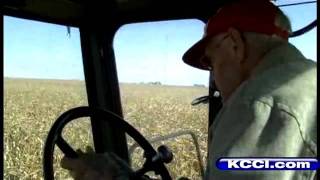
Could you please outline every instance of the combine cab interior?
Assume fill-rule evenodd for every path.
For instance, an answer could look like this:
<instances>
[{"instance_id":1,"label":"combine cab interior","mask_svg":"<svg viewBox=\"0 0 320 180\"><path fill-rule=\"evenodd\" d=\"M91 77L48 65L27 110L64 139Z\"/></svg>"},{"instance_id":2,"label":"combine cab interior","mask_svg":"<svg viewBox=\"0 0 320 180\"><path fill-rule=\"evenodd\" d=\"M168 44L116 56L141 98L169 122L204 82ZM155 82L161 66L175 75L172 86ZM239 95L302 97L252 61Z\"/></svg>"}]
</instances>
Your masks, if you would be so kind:
<instances>
[{"instance_id":1,"label":"combine cab interior","mask_svg":"<svg viewBox=\"0 0 320 180\"><path fill-rule=\"evenodd\" d=\"M162 0L158 1L150 0L94 0L92 1L84 0L5 0L2 10L4 16L8 16L66 26L79 28L85 84L87 94L88 106L101 108L112 112L123 118L123 110L120 97L120 87L113 44L116 33L123 25L145 22L152 22L173 20L194 19L200 20L205 24L209 17L224 4L233 0ZM98 118L92 118L91 121L92 134L95 151L98 153L109 151L115 152L120 157L128 162L130 161L129 155L137 146L128 147L125 132L109 123ZM210 75L207 80L209 85L207 95L195 100L194 104L201 102L208 104L208 125L210 125L215 116L221 107L221 97L211 82L214 76ZM316 25L316 20L310 22L300 29L296 29L291 37L299 36L313 29ZM190 134L196 144L197 140L196 135L191 132L185 131L169 135L164 138L170 138L181 135ZM201 174L203 177L203 166L200 162L201 170ZM201 156L197 158L201 161ZM157 141L156 137L153 141Z\"/></svg>"}]
</instances>

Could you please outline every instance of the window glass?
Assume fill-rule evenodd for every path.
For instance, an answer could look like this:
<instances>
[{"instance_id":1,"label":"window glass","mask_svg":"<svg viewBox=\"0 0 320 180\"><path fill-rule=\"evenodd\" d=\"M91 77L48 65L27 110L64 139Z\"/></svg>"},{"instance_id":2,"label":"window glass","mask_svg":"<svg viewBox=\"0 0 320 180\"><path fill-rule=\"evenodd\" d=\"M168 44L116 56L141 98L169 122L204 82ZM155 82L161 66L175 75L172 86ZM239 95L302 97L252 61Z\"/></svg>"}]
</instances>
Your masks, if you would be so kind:
<instances>
[{"instance_id":1,"label":"window glass","mask_svg":"<svg viewBox=\"0 0 320 180\"><path fill-rule=\"evenodd\" d=\"M88 105L87 100L82 63L81 50L79 36L79 30L76 28L70 28L70 37L67 33L67 28L63 26L5 16L4 19L4 146L4 179L43 179L42 163L44 143L50 128L58 116L65 111L76 106ZM92 144L92 140L90 130L90 122L86 119L81 120L71 124L66 127L63 135L67 141L76 149ZM56 148L55 159L55 171L56 179L66 179L68 176L67 171L61 169L59 164L62 154L58 148Z\"/></svg>"},{"instance_id":2,"label":"window glass","mask_svg":"<svg viewBox=\"0 0 320 180\"><path fill-rule=\"evenodd\" d=\"M176 20L174 21L167 21L129 24L120 28L116 34L114 41L114 46L121 92L121 97L124 114L125 119L140 131L156 148L162 144L168 145L172 150L174 154L174 161L168 165L168 167L173 178L184 176L194 179L198 179L201 177L197 149L198 147L202 163L205 162L207 135L208 106L204 105L192 106L191 103L194 98L208 94L208 90L209 72L196 69L185 64L182 60L183 53L193 44L202 37L204 27L204 23L198 20ZM129 148L132 158L132 164L134 168L142 167L142 150L134 147L133 140L129 139ZM192 137L196 138L196 143Z\"/></svg>"}]
</instances>

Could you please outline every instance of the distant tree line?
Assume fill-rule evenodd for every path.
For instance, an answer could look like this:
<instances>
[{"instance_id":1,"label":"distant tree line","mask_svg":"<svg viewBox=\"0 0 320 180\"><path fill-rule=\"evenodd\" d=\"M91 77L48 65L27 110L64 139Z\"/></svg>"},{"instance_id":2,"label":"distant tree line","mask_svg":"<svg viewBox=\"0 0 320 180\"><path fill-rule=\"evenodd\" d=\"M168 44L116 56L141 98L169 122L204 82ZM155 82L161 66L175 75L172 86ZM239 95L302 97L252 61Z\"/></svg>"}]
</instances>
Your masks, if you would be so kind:
<instances>
[{"instance_id":1,"label":"distant tree line","mask_svg":"<svg viewBox=\"0 0 320 180\"><path fill-rule=\"evenodd\" d=\"M155 85L162 85L160 81L157 81L153 82L148 82L148 84Z\"/></svg>"},{"instance_id":2,"label":"distant tree line","mask_svg":"<svg viewBox=\"0 0 320 180\"><path fill-rule=\"evenodd\" d=\"M201 84L195 84L192 86L197 87L207 87L205 85Z\"/></svg>"},{"instance_id":3,"label":"distant tree line","mask_svg":"<svg viewBox=\"0 0 320 180\"><path fill-rule=\"evenodd\" d=\"M144 84L155 85L161 85L163 84L159 81L156 81L152 82L140 82L140 84ZM194 87L207 87L203 84L193 84Z\"/></svg>"}]
</instances>

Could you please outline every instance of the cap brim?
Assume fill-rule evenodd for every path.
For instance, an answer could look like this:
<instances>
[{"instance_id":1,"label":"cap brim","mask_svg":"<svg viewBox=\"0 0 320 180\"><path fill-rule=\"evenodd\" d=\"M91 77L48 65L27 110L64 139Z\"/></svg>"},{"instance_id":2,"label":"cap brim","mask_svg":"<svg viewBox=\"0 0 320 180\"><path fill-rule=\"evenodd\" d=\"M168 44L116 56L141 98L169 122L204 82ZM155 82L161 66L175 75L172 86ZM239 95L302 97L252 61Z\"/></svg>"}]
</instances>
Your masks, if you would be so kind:
<instances>
[{"instance_id":1,"label":"cap brim","mask_svg":"<svg viewBox=\"0 0 320 180\"><path fill-rule=\"evenodd\" d=\"M185 63L196 68L198 68L204 70L210 70L208 66L201 62L201 61L205 56L205 49L208 42L209 38L205 37L196 43L190 48L185 52L182 58Z\"/></svg>"}]
</instances>

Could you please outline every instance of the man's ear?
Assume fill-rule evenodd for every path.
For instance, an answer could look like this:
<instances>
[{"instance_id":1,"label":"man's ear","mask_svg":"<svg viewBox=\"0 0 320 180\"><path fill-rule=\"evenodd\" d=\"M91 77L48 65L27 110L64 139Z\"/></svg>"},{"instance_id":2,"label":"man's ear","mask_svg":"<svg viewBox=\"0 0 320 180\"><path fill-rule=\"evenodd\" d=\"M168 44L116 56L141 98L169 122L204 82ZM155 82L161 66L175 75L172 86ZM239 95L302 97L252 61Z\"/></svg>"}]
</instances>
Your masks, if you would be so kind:
<instances>
[{"instance_id":1,"label":"man's ear","mask_svg":"<svg viewBox=\"0 0 320 180\"><path fill-rule=\"evenodd\" d=\"M236 29L236 28L231 27L228 29L228 33L232 41L231 47L235 54L237 60L241 63L243 63L245 59L245 43L243 38L242 37L241 32Z\"/></svg>"}]
</instances>

